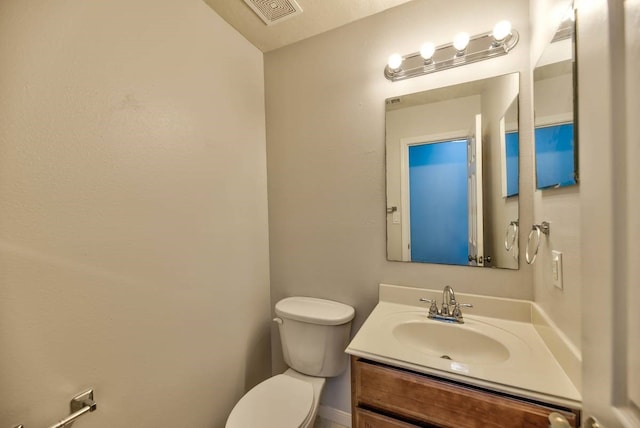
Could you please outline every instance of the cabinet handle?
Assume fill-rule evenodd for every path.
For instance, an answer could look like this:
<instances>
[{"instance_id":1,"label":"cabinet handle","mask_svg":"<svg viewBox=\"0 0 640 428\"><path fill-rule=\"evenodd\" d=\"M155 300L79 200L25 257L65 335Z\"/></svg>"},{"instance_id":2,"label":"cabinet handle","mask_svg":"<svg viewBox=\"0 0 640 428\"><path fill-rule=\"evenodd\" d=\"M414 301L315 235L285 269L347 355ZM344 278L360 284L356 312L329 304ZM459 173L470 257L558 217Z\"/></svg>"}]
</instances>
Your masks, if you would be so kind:
<instances>
[{"instance_id":1,"label":"cabinet handle","mask_svg":"<svg viewBox=\"0 0 640 428\"><path fill-rule=\"evenodd\" d=\"M564 415L561 414L556 412L551 412L548 417L550 424L550 428L571 428L570 424Z\"/></svg>"},{"instance_id":2,"label":"cabinet handle","mask_svg":"<svg viewBox=\"0 0 640 428\"><path fill-rule=\"evenodd\" d=\"M596 418L592 416L588 416L590 417L587 417L583 426L585 428L603 428L602 426Z\"/></svg>"}]
</instances>

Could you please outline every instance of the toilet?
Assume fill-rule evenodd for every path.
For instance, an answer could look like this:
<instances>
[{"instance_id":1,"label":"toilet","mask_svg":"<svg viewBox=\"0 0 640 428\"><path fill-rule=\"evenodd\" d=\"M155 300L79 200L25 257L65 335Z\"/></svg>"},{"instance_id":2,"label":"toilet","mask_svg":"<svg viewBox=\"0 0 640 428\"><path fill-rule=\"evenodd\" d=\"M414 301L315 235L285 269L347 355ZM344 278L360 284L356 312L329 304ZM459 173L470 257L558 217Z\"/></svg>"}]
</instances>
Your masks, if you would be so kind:
<instances>
[{"instance_id":1,"label":"toilet","mask_svg":"<svg viewBox=\"0 0 640 428\"><path fill-rule=\"evenodd\" d=\"M348 344L351 325L355 312L353 307L334 301L308 297L288 297L278 302L275 307L276 317L273 321L277 323L281 341L284 359L289 368L283 373L274 376L257 385L244 395L231 411L226 423L226 428L308 428L313 426L326 378L337 376L345 370L347 363L347 357L344 351Z\"/></svg>"}]
</instances>

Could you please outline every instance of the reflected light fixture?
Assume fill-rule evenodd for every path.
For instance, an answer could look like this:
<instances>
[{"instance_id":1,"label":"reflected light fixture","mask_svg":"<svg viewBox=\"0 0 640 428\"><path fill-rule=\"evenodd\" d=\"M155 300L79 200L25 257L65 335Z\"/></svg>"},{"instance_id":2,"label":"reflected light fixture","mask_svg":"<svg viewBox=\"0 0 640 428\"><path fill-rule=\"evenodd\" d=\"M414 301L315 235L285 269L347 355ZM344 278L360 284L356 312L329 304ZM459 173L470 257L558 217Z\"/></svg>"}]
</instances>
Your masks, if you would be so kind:
<instances>
[{"instance_id":1,"label":"reflected light fixture","mask_svg":"<svg viewBox=\"0 0 640 428\"><path fill-rule=\"evenodd\" d=\"M519 39L519 35L508 20L497 22L492 31L472 36L464 32L457 34L454 38L453 42L437 46L430 42L425 43L418 52L402 56L398 54L391 55L384 71L385 77L392 81L398 81L431 73L495 57L505 55L515 47Z\"/></svg>"}]
</instances>

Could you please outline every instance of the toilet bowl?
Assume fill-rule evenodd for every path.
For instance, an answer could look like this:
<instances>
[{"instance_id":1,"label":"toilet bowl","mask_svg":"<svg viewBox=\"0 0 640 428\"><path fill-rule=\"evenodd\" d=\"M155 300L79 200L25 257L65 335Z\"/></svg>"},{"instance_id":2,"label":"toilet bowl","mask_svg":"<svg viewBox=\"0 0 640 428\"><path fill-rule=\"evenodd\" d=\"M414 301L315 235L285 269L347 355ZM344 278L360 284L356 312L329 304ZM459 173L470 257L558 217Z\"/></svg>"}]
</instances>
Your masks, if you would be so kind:
<instances>
[{"instance_id":1,"label":"toilet bowl","mask_svg":"<svg viewBox=\"0 0 640 428\"><path fill-rule=\"evenodd\" d=\"M355 313L352 307L334 301L305 297L289 297L276 303L275 312L279 316L273 320L277 322L282 344L284 360L290 368L283 373L272 377L257 385L244 395L231 412L227 420L226 428L312 428L318 410L320 399L327 377L337 376L343 372L347 363L347 357L344 350L348 343L351 323Z\"/></svg>"}]
</instances>

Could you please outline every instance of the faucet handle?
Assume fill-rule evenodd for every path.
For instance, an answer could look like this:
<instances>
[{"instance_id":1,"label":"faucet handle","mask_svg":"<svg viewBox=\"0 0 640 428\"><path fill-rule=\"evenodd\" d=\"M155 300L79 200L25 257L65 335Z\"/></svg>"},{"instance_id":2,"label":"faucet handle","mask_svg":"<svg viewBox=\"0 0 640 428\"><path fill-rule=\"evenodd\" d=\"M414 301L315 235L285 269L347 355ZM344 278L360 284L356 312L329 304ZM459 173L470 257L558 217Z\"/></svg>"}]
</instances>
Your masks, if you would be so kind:
<instances>
[{"instance_id":1,"label":"faucet handle","mask_svg":"<svg viewBox=\"0 0 640 428\"><path fill-rule=\"evenodd\" d=\"M454 308L453 311L452 316L456 317L457 318L461 318L462 316L462 312L460 308L462 307L473 308L473 306L472 304L462 303L456 303Z\"/></svg>"},{"instance_id":2,"label":"faucet handle","mask_svg":"<svg viewBox=\"0 0 640 428\"><path fill-rule=\"evenodd\" d=\"M431 316L438 315L438 311L437 304L435 299L421 298L418 301L430 303L429 311L429 315Z\"/></svg>"}]
</instances>

